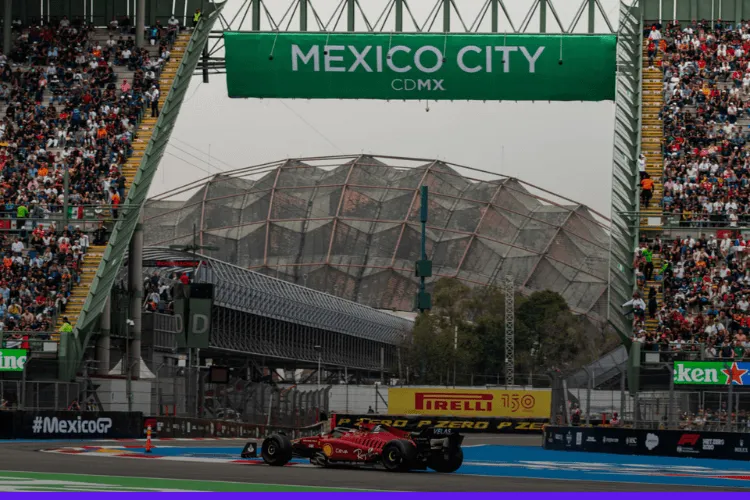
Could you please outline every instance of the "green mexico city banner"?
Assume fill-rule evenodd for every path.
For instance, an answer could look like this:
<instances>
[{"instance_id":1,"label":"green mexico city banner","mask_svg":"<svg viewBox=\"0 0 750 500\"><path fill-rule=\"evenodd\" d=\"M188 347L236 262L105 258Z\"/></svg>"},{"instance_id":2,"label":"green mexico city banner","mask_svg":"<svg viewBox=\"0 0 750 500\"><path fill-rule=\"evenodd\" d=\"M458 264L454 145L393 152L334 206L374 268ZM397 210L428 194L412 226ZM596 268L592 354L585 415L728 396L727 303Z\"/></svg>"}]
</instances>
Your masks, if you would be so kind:
<instances>
[{"instance_id":1,"label":"green mexico city banner","mask_svg":"<svg viewBox=\"0 0 750 500\"><path fill-rule=\"evenodd\" d=\"M731 380L732 385L750 385L750 362L733 362L728 360L726 361L703 361L690 362L674 361L674 383L677 385L729 385Z\"/></svg>"},{"instance_id":2,"label":"green mexico city banner","mask_svg":"<svg viewBox=\"0 0 750 500\"><path fill-rule=\"evenodd\" d=\"M614 100L616 69L616 35L403 34L371 33L302 33L224 32L228 95L232 98L269 98L435 100L518 100L595 101Z\"/></svg>"},{"instance_id":3,"label":"green mexico city banner","mask_svg":"<svg viewBox=\"0 0 750 500\"><path fill-rule=\"evenodd\" d=\"M27 351L23 349L0 349L0 372L23 372L27 359Z\"/></svg>"}]
</instances>

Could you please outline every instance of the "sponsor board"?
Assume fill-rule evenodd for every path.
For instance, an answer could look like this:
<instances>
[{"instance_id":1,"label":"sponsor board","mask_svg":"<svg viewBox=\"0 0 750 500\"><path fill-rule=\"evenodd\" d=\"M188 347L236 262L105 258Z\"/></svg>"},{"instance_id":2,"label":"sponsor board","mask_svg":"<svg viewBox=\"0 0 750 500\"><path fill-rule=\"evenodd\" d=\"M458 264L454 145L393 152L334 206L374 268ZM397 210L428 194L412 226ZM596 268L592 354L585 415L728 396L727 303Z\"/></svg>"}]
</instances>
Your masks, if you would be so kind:
<instances>
[{"instance_id":1,"label":"sponsor board","mask_svg":"<svg viewBox=\"0 0 750 500\"><path fill-rule=\"evenodd\" d=\"M390 426L410 431L418 431L428 428L433 428L436 433L457 431L461 433L522 433L541 434L547 421L534 419L474 418L448 417L433 417L418 415L389 415L383 418L371 415L362 415L336 414L335 419L335 426L352 428L364 423L376 423Z\"/></svg>"},{"instance_id":2,"label":"sponsor board","mask_svg":"<svg viewBox=\"0 0 750 500\"><path fill-rule=\"evenodd\" d=\"M674 383L677 385L730 385L743 385L750 384L750 362L717 362L713 361L707 362L699 361L695 362L685 361L674 361Z\"/></svg>"},{"instance_id":3,"label":"sponsor board","mask_svg":"<svg viewBox=\"0 0 750 500\"><path fill-rule=\"evenodd\" d=\"M84 419L80 416L70 419L58 419L58 417L47 417L35 416L32 421L32 432L36 434L97 434L106 435L111 428L113 423L111 418Z\"/></svg>"},{"instance_id":4,"label":"sponsor board","mask_svg":"<svg viewBox=\"0 0 750 500\"><path fill-rule=\"evenodd\" d=\"M98 438L121 439L138 438L143 420L142 414L137 412L119 412L27 411L20 410L0 412L0 439L94 439Z\"/></svg>"},{"instance_id":5,"label":"sponsor board","mask_svg":"<svg viewBox=\"0 0 750 500\"><path fill-rule=\"evenodd\" d=\"M565 55L561 51L562 38L552 35L500 34L356 33L270 33L226 32L227 94L233 98L389 99L529 100L596 101L614 99L616 38L612 35L565 35ZM591 67L601 68L599 72L590 72Z\"/></svg>"},{"instance_id":6,"label":"sponsor board","mask_svg":"<svg viewBox=\"0 0 750 500\"><path fill-rule=\"evenodd\" d=\"M24 349L0 349L0 372L23 372L27 359L27 351Z\"/></svg>"},{"instance_id":7,"label":"sponsor board","mask_svg":"<svg viewBox=\"0 0 750 500\"><path fill-rule=\"evenodd\" d=\"M750 460L745 434L739 433L694 431L646 430L627 428L597 427L559 427L547 426L545 430L544 448L552 450L581 451L638 455L671 456L680 457L731 459L738 460ZM571 436L573 432L577 439L557 439L558 436ZM576 436L581 433L581 440Z\"/></svg>"},{"instance_id":8,"label":"sponsor board","mask_svg":"<svg viewBox=\"0 0 750 500\"><path fill-rule=\"evenodd\" d=\"M548 419L550 414L551 398L551 391L475 390L449 389L390 388L388 393L389 397L389 415L413 414L435 416L497 417L510 418L531 418Z\"/></svg>"}]
</instances>

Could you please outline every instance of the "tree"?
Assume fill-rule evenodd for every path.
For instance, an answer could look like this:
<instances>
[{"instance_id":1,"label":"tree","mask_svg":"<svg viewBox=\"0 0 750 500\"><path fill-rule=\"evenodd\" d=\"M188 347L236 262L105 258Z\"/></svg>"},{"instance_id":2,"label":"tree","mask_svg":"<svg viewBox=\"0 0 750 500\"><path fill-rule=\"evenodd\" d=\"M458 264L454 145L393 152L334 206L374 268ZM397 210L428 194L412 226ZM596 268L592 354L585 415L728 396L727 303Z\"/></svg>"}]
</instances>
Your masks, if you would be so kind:
<instances>
[{"instance_id":1,"label":"tree","mask_svg":"<svg viewBox=\"0 0 750 500\"><path fill-rule=\"evenodd\" d=\"M494 379L505 371L505 299L503 291L494 287L477 287L472 289L455 279L441 279L436 282L433 291L433 310L417 317L409 344L403 348L405 364L411 369L411 382L427 384L450 383L454 365L458 374L474 374ZM562 296L551 291L534 292L529 297L515 296L515 370L517 374L543 373L552 368L568 370L592 360L602 352L603 341L587 334L585 320L573 314ZM457 383L469 383L468 376L458 375ZM458 344L453 346L457 334Z\"/></svg>"}]
</instances>

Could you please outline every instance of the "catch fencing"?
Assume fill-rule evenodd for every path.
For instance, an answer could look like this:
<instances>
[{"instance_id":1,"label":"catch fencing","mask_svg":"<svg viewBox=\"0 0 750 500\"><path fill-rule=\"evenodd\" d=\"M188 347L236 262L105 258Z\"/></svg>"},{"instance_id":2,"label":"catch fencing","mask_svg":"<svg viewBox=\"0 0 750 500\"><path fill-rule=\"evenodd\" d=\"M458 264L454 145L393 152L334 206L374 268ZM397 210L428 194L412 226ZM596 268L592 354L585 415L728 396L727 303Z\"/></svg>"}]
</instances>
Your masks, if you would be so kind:
<instances>
[{"instance_id":1,"label":"catch fencing","mask_svg":"<svg viewBox=\"0 0 750 500\"><path fill-rule=\"evenodd\" d=\"M81 383L68 383L52 381L46 382L11 380L0 380L0 410L21 410L60 411L77 406L85 407L86 403L81 401L85 385Z\"/></svg>"},{"instance_id":2,"label":"catch fencing","mask_svg":"<svg viewBox=\"0 0 750 500\"><path fill-rule=\"evenodd\" d=\"M630 380L634 375L624 370L609 381L602 383L591 376L563 380L557 387L553 396L553 422L559 425L582 425L613 424L626 426L643 429L697 430L731 432L747 432L750 428L750 392L742 386L733 385L717 386L682 386L674 384L672 363L659 360L642 366L637 375L637 382ZM630 383L639 390L630 390Z\"/></svg>"}]
</instances>

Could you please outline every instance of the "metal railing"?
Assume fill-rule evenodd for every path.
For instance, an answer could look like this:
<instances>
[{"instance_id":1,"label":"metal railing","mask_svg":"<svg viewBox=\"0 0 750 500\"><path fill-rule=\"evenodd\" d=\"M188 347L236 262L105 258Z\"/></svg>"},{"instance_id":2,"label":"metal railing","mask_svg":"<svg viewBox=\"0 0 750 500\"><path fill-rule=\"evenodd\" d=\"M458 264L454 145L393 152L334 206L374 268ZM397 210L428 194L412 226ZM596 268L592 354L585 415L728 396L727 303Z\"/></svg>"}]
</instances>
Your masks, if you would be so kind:
<instances>
[{"instance_id":1,"label":"metal railing","mask_svg":"<svg viewBox=\"0 0 750 500\"><path fill-rule=\"evenodd\" d=\"M23 349L33 352L42 354L55 355L57 354L59 340L61 333L50 331L0 331L0 348L5 349Z\"/></svg>"}]
</instances>

